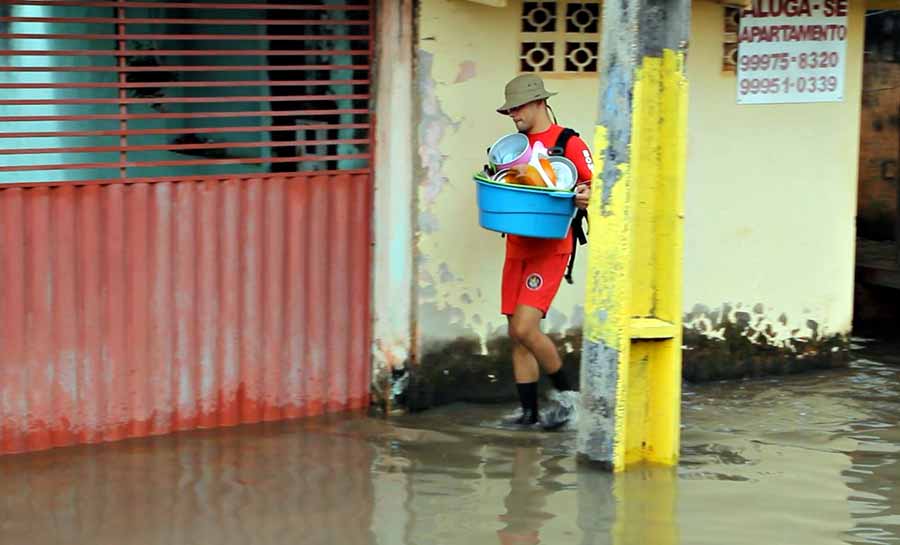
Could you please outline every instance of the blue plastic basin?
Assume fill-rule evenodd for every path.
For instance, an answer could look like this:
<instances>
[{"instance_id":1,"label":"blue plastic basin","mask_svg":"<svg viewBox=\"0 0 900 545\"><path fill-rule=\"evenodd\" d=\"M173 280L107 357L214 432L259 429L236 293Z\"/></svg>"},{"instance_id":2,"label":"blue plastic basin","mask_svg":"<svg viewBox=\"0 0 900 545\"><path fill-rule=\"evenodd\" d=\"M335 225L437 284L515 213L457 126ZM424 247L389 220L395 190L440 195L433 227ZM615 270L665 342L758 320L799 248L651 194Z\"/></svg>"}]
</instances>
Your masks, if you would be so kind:
<instances>
[{"instance_id":1,"label":"blue plastic basin","mask_svg":"<svg viewBox=\"0 0 900 545\"><path fill-rule=\"evenodd\" d=\"M574 193L527 188L485 181L475 176L477 187L477 199L479 210L479 222L482 228L498 232L537 238L562 239L566 237L575 211Z\"/></svg>"}]
</instances>

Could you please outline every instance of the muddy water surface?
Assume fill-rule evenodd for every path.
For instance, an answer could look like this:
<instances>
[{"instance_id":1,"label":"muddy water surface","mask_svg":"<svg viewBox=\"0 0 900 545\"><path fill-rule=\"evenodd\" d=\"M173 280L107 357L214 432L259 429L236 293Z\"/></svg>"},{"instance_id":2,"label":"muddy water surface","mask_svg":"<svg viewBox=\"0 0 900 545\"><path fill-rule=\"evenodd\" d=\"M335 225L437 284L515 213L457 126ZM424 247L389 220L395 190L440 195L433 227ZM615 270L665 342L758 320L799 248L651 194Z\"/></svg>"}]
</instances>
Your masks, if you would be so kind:
<instances>
[{"instance_id":1,"label":"muddy water surface","mask_svg":"<svg viewBox=\"0 0 900 545\"><path fill-rule=\"evenodd\" d=\"M796 377L687 387L684 398L682 465L675 471L645 469L614 478L581 466L573 458L574 434L508 433L491 425L511 407L452 406L390 421L347 416L194 433L0 458L0 544L126 545L237 544L368 545L595 544L664 545L900 543L900 358L896 349L871 346L849 370Z\"/></svg>"}]
</instances>

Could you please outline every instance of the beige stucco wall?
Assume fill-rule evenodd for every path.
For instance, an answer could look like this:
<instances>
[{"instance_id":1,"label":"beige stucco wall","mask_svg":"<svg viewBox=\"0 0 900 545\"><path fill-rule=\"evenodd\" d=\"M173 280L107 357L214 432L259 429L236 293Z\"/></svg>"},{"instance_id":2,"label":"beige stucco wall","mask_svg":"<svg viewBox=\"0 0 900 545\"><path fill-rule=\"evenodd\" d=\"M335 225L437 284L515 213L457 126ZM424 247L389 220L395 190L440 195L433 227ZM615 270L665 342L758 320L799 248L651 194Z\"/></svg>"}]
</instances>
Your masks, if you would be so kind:
<instances>
[{"instance_id":1,"label":"beige stucco wall","mask_svg":"<svg viewBox=\"0 0 900 545\"><path fill-rule=\"evenodd\" d=\"M693 12L691 46L687 68L691 85L686 196L684 294L686 312L701 304L715 309L724 304L738 305L772 327L779 340L811 333L806 320L815 320L821 334L847 333L851 327L854 260L854 223L856 200L864 12L858 3L851 3L844 103L736 106L735 76L720 73L722 7L710 2L696 2Z\"/></svg>"},{"instance_id":2,"label":"beige stucco wall","mask_svg":"<svg viewBox=\"0 0 900 545\"><path fill-rule=\"evenodd\" d=\"M485 163L485 149L497 138L516 129L509 119L494 112L502 102L504 84L518 73L518 2L511 2L508 8L496 8L458 0L422 0L420 7L418 54L418 80L422 110L419 128L419 153L422 166L419 176L419 333L424 340L447 340L470 334L486 339L505 327L505 319L499 313L499 289L505 242L498 234L482 230L478 224L473 173ZM597 110L596 91L598 84L594 76L557 80L547 78L547 89L561 93L551 101L561 123L585 135L592 135ZM548 327L555 331L580 324L583 281L574 286L564 284L548 319ZM582 278L586 259L578 259L575 277Z\"/></svg>"},{"instance_id":3,"label":"beige stucco wall","mask_svg":"<svg viewBox=\"0 0 900 545\"><path fill-rule=\"evenodd\" d=\"M822 334L848 333L851 324L853 251L863 12L858 6L852 8L845 103L738 107L735 98L735 77L721 74L722 6L711 2L695 2L688 66L691 87L688 177L686 195L684 309L692 326L721 317L706 311L729 305L757 316L752 322L772 325L772 340L785 346L811 332L809 319ZM504 240L478 227L472 173L483 164L484 150L496 137L512 130L510 121L494 113L506 82L517 73L519 1L510 1L507 8L495 8L460 0L424 0L420 1L416 83L419 96L417 183L417 309L418 339L426 344L472 335L484 341L503 333L504 320L499 315L499 285ZM562 122L589 136L597 113L597 78L547 78L547 87L561 94L551 101ZM563 287L546 325L555 332L581 324L583 283ZM722 336L713 322L704 335ZM579 259L577 277L583 278L585 259Z\"/></svg>"}]
</instances>

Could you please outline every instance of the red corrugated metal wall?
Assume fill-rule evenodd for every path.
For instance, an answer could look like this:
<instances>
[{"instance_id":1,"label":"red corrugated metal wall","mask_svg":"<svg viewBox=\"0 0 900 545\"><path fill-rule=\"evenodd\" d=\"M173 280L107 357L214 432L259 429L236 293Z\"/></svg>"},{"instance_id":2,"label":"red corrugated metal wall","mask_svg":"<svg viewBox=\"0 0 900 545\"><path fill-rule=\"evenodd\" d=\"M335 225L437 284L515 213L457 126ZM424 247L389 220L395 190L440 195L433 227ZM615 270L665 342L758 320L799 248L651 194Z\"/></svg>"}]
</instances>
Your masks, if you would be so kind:
<instances>
[{"instance_id":1,"label":"red corrugated metal wall","mask_svg":"<svg viewBox=\"0 0 900 545\"><path fill-rule=\"evenodd\" d=\"M366 1L244 4L198 0L182 2L14 0L0 11L0 36L12 61L0 69L10 82L0 86L0 153L7 158L0 167L0 454L73 444L288 418L367 406L370 376L371 131L368 104L372 6ZM129 48L135 35L165 43L143 58ZM131 76L150 73L151 81Z\"/></svg>"},{"instance_id":2,"label":"red corrugated metal wall","mask_svg":"<svg viewBox=\"0 0 900 545\"><path fill-rule=\"evenodd\" d=\"M0 274L3 280L0 316L0 452L10 453L85 442L105 441L179 430L290 418L367 405L369 376L369 206L367 174L270 179L44 188L13 188L0 191ZM362 213L341 214L347 207Z\"/></svg>"}]
</instances>

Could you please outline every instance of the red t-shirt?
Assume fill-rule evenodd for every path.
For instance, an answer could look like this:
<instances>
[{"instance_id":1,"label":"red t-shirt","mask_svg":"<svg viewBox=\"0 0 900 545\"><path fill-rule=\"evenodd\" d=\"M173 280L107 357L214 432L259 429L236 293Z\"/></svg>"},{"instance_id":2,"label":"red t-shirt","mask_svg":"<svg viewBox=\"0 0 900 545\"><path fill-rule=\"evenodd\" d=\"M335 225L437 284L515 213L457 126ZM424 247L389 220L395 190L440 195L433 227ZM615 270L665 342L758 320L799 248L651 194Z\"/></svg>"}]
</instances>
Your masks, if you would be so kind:
<instances>
[{"instance_id":1,"label":"red t-shirt","mask_svg":"<svg viewBox=\"0 0 900 545\"><path fill-rule=\"evenodd\" d=\"M569 254L572 250L572 235L571 230L565 239L547 239L524 237L516 235L508 235L506 253L507 259L524 259L550 255ZM589 149L581 137L573 136L568 141L563 155L574 163L578 171L578 184L589 184L593 175L593 160ZM527 135L532 146L539 141L548 149L555 146L558 138L564 127L554 124L545 131Z\"/></svg>"}]
</instances>

